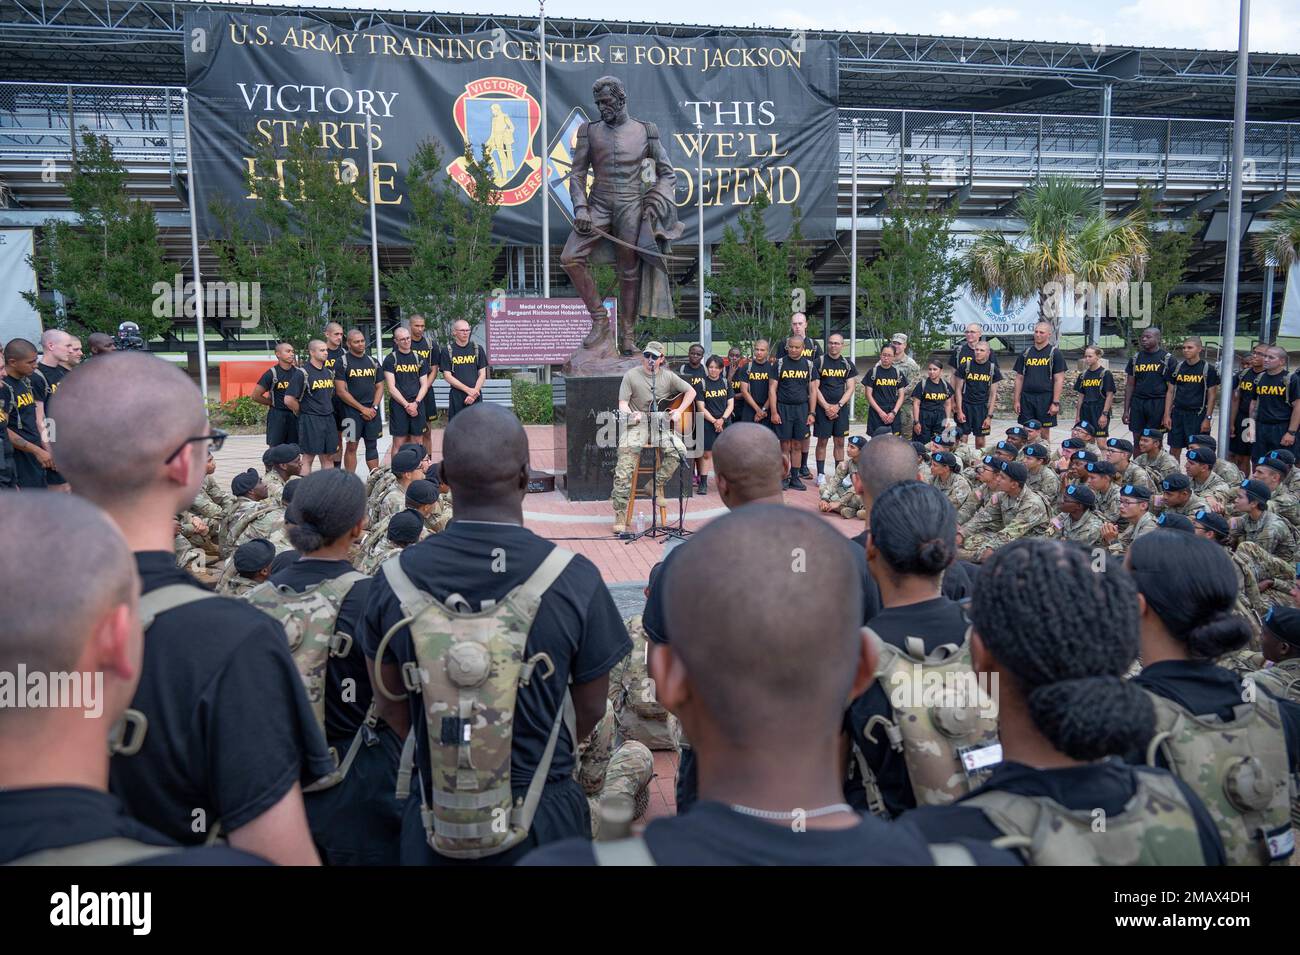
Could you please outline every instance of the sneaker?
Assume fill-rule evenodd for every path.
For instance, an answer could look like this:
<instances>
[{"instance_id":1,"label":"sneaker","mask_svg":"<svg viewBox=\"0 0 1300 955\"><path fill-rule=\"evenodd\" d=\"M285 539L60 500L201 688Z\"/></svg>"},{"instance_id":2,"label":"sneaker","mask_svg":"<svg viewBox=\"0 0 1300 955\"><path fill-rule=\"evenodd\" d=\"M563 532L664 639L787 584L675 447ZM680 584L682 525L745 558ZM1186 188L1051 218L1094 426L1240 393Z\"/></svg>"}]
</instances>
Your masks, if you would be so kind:
<instances>
[{"instance_id":1,"label":"sneaker","mask_svg":"<svg viewBox=\"0 0 1300 955\"><path fill-rule=\"evenodd\" d=\"M816 478L816 483L818 487L822 487L825 483L826 477L823 473L819 473Z\"/></svg>"},{"instance_id":2,"label":"sneaker","mask_svg":"<svg viewBox=\"0 0 1300 955\"><path fill-rule=\"evenodd\" d=\"M698 491L700 495L707 495L708 492L707 487L707 475L700 476L698 487Z\"/></svg>"},{"instance_id":3,"label":"sneaker","mask_svg":"<svg viewBox=\"0 0 1300 955\"><path fill-rule=\"evenodd\" d=\"M812 474L807 466L801 466L798 472L798 476L801 478L806 478L811 479L813 475Z\"/></svg>"},{"instance_id":4,"label":"sneaker","mask_svg":"<svg viewBox=\"0 0 1300 955\"><path fill-rule=\"evenodd\" d=\"M625 524L621 523L614 523L612 526L612 533L617 536L625 534L627 529Z\"/></svg>"},{"instance_id":5,"label":"sneaker","mask_svg":"<svg viewBox=\"0 0 1300 955\"><path fill-rule=\"evenodd\" d=\"M789 484L790 489L802 491L807 488L797 476L790 479Z\"/></svg>"},{"instance_id":6,"label":"sneaker","mask_svg":"<svg viewBox=\"0 0 1300 955\"><path fill-rule=\"evenodd\" d=\"M782 478L782 487L783 491L791 489L791 483L789 477Z\"/></svg>"}]
</instances>

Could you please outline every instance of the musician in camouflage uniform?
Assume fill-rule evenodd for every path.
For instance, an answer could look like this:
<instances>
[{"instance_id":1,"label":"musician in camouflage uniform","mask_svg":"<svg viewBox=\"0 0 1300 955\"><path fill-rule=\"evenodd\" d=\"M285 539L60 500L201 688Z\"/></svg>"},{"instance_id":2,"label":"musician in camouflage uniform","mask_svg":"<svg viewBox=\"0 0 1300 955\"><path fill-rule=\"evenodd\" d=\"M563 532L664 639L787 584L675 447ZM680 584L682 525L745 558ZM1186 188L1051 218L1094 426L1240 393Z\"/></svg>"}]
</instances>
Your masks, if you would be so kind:
<instances>
[{"instance_id":1,"label":"musician in camouflage uniform","mask_svg":"<svg viewBox=\"0 0 1300 955\"><path fill-rule=\"evenodd\" d=\"M1079 543L1091 549L1103 545L1102 533L1105 523L1095 511L1095 495L1086 485L1070 484L1062 492L1058 515L1050 522L1046 533L1046 537Z\"/></svg>"}]
</instances>

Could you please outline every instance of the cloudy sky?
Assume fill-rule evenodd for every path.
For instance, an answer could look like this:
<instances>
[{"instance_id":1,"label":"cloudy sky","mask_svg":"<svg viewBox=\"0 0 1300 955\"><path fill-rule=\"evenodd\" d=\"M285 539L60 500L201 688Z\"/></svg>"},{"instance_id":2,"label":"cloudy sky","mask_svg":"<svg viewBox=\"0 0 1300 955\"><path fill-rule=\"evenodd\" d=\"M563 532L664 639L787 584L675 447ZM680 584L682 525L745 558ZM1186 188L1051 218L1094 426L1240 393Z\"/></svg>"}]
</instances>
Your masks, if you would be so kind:
<instances>
[{"instance_id":1,"label":"cloudy sky","mask_svg":"<svg viewBox=\"0 0 1300 955\"><path fill-rule=\"evenodd\" d=\"M1238 41L1237 0L1059 0L921 0L885 4L856 0L804 5L794 0L655 0L651 2L612 4L591 0L547 0L548 16L590 18L603 6L615 19L739 26L757 25L783 31L797 28L899 32L951 36L1077 42L1097 44L1236 50ZM1300 3L1295 0L1253 0L1249 49L1259 52L1300 53ZM486 14L535 14L537 3L522 0L373 0L374 8ZM351 7L366 6L354 0L316 0L310 5Z\"/></svg>"}]
</instances>

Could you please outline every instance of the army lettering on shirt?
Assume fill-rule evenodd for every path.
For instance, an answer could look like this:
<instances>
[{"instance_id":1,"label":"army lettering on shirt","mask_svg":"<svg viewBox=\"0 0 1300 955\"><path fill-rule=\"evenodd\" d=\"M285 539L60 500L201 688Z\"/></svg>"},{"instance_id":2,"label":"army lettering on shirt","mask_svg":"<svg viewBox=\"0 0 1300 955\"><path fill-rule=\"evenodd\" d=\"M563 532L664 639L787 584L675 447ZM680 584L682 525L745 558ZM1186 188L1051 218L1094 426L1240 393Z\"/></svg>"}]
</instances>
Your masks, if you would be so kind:
<instances>
[{"instance_id":1,"label":"army lettering on shirt","mask_svg":"<svg viewBox=\"0 0 1300 955\"><path fill-rule=\"evenodd\" d=\"M703 402L705 408L710 415L715 418L721 418L726 410L726 406L730 397L730 389L725 377L720 376L716 381L706 378L697 388L697 399Z\"/></svg>"},{"instance_id":2,"label":"army lettering on shirt","mask_svg":"<svg viewBox=\"0 0 1300 955\"><path fill-rule=\"evenodd\" d=\"M856 370L847 357L841 355L838 359L823 354L819 363L817 376L820 381L820 394L827 403L836 403L841 400L849 382L858 376Z\"/></svg>"},{"instance_id":3,"label":"army lettering on shirt","mask_svg":"<svg viewBox=\"0 0 1300 955\"><path fill-rule=\"evenodd\" d=\"M352 398L363 405L373 407L375 396L375 387L378 380L379 365L368 354L360 357L349 354L346 359L345 380L348 391Z\"/></svg>"},{"instance_id":4,"label":"army lettering on shirt","mask_svg":"<svg viewBox=\"0 0 1300 955\"><path fill-rule=\"evenodd\" d=\"M788 355L778 359L777 370L777 388L776 399L778 404L808 404L808 381L816 379L816 371L812 361L806 357L791 359Z\"/></svg>"},{"instance_id":5,"label":"army lettering on shirt","mask_svg":"<svg viewBox=\"0 0 1300 955\"><path fill-rule=\"evenodd\" d=\"M334 370L327 367L318 369L309 361L301 370L303 377L300 381L301 391L297 397L300 403L300 414L323 415L333 415L332 399L334 394Z\"/></svg>"},{"instance_id":6,"label":"army lettering on shirt","mask_svg":"<svg viewBox=\"0 0 1300 955\"><path fill-rule=\"evenodd\" d=\"M1113 376L1110 371L1100 367L1094 371L1086 369L1080 373L1075 383L1075 391L1081 395L1080 403L1100 406L1104 405L1105 397L1117 391Z\"/></svg>"},{"instance_id":7,"label":"army lettering on shirt","mask_svg":"<svg viewBox=\"0 0 1300 955\"><path fill-rule=\"evenodd\" d=\"M972 359L964 368L959 367L955 373L955 377L964 380L963 395L963 402L980 405L986 404L989 397L992 383L1002 381L1002 376L998 365L991 357L981 364Z\"/></svg>"},{"instance_id":8,"label":"army lettering on shirt","mask_svg":"<svg viewBox=\"0 0 1300 955\"><path fill-rule=\"evenodd\" d=\"M699 392L701 384L707 377L707 371L706 366L702 363L697 366L693 366L688 362L682 364L678 372L679 376Z\"/></svg>"},{"instance_id":9,"label":"army lettering on shirt","mask_svg":"<svg viewBox=\"0 0 1300 955\"><path fill-rule=\"evenodd\" d=\"M1041 349L1031 346L1017 357L1014 369L1017 374L1023 377L1022 393L1035 394L1043 393L1050 394L1054 392L1054 375L1066 371L1066 362L1058 349L1049 345Z\"/></svg>"},{"instance_id":10,"label":"army lettering on shirt","mask_svg":"<svg viewBox=\"0 0 1300 955\"><path fill-rule=\"evenodd\" d=\"M278 363L265 371L256 384L265 390L272 398L273 408L285 411L284 399L286 395L297 395L302 393L302 384L303 370L297 367L287 370L283 369Z\"/></svg>"},{"instance_id":11,"label":"army lettering on shirt","mask_svg":"<svg viewBox=\"0 0 1300 955\"><path fill-rule=\"evenodd\" d=\"M1291 412L1290 384L1286 372L1273 375L1262 373L1257 379L1255 385L1255 396L1258 403L1256 415L1256 420L1261 424L1284 424L1289 423Z\"/></svg>"},{"instance_id":12,"label":"army lettering on shirt","mask_svg":"<svg viewBox=\"0 0 1300 955\"><path fill-rule=\"evenodd\" d=\"M751 399L761 408L766 406L768 399L770 383L775 370L775 362L769 360L763 363L749 362L737 375L737 379L748 382Z\"/></svg>"},{"instance_id":13,"label":"army lettering on shirt","mask_svg":"<svg viewBox=\"0 0 1300 955\"><path fill-rule=\"evenodd\" d=\"M477 384L479 370L489 367L481 346L472 341L462 347L453 341L447 348L442 350L439 368L441 372L450 371L455 379L470 388Z\"/></svg>"},{"instance_id":14,"label":"army lettering on shirt","mask_svg":"<svg viewBox=\"0 0 1300 955\"><path fill-rule=\"evenodd\" d=\"M407 401L412 401L419 393L422 379L429 374L430 368L427 362L417 356L413 347L410 352L391 351L384 360L382 368L384 372L393 374L397 389Z\"/></svg>"},{"instance_id":15,"label":"army lettering on shirt","mask_svg":"<svg viewBox=\"0 0 1300 955\"><path fill-rule=\"evenodd\" d=\"M1255 396L1255 386L1262 373L1250 370L1233 374L1233 388L1238 391L1238 403L1235 423L1239 425L1249 414L1250 404Z\"/></svg>"},{"instance_id":16,"label":"army lettering on shirt","mask_svg":"<svg viewBox=\"0 0 1300 955\"><path fill-rule=\"evenodd\" d=\"M804 347L801 352L801 357L810 361L816 367L822 356L822 351L816 340L809 335L804 335ZM781 352L788 357L788 353L785 350L785 344L782 342Z\"/></svg>"},{"instance_id":17,"label":"army lettering on shirt","mask_svg":"<svg viewBox=\"0 0 1300 955\"><path fill-rule=\"evenodd\" d=\"M948 365L960 372L965 372L974 362L974 350L968 343L964 342L951 357Z\"/></svg>"},{"instance_id":18,"label":"army lettering on shirt","mask_svg":"<svg viewBox=\"0 0 1300 955\"><path fill-rule=\"evenodd\" d=\"M58 389L60 382L69 371L59 366L46 366L38 363L36 368L30 380L37 402L48 403Z\"/></svg>"},{"instance_id":19,"label":"army lettering on shirt","mask_svg":"<svg viewBox=\"0 0 1300 955\"><path fill-rule=\"evenodd\" d=\"M1133 383L1133 397L1145 399L1164 399L1166 392L1166 377L1169 365L1170 354L1162 348L1151 353L1142 351L1130 358L1126 367L1126 374L1128 381Z\"/></svg>"},{"instance_id":20,"label":"army lettering on shirt","mask_svg":"<svg viewBox=\"0 0 1300 955\"><path fill-rule=\"evenodd\" d=\"M325 368L337 375L339 368L339 361L347 350L342 344L337 348L331 348L327 349L327 354L323 363Z\"/></svg>"},{"instance_id":21,"label":"army lettering on shirt","mask_svg":"<svg viewBox=\"0 0 1300 955\"><path fill-rule=\"evenodd\" d=\"M30 378L22 378L7 376L0 380L10 391L10 403L11 409L9 427L26 441L41 444L41 439L37 428L36 413L36 398L33 392Z\"/></svg>"},{"instance_id":22,"label":"army lettering on shirt","mask_svg":"<svg viewBox=\"0 0 1300 955\"><path fill-rule=\"evenodd\" d=\"M871 389L875 404L886 412L892 411L900 393L906 390L908 383L906 377L895 367L885 368L877 364L863 379L864 386Z\"/></svg>"},{"instance_id":23,"label":"army lettering on shirt","mask_svg":"<svg viewBox=\"0 0 1300 955\"><path fill-rule=\"evenodd\" d=\"M411 352L427 364L428 368L442 367L442 358L443 350L434 342L430 339L427 332L423 337L417 340L413 337L412 341ZM394 344L393 351L397 350ZM474 384L472 379L469 383Z\"/></svg>"},{"instance_id":24,"label":"army lettering on shirt","mask_svg":"<svg viewBox=\"0 0 1300 955\"><path fill-rule=\"evenodd\" d=\"M1209 388L1219 386L1220 380L1217 369L1202 358L1200 362L1193 365L1182 360L1173 365L1169 373L1168 382L1175 385L1174 408L1189 411L1204 411Z\"/></svg>"},{"instance_id":25,"label":"army lettering on shirt","mask_svg":"<svg viewBox=\"0 0 1300 955\"><path fill-rule=\"evenodd\" d=\"M911 394L912 399L920 399L922 412L942 412L945 404L954 394L952 386L942 378L937 382L933 382L927 377L917 383Z\"/></svg>"}]
</instances>

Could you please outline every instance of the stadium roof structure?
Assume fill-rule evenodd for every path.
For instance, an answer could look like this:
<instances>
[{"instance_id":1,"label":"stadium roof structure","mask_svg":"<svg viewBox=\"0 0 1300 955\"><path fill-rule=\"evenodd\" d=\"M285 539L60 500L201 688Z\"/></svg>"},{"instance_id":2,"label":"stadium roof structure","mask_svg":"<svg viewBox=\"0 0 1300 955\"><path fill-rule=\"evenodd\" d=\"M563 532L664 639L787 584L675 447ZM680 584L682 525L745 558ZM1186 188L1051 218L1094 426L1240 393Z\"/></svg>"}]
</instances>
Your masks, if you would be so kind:
<instances>
[{"instance_id":1,"label":"stadium roof structure","mask_svg":"<svg viewBox=\"0 0 1300 955\"><path fill-rule=\"evenodd\" d=\"M1232 114L1235 52L1109 45L1095 42L1045 42L861 32L807 31L808 36L837 42L840 58L840 106L847 107L1012 112L1097 113L1102 87L1111 83L1114 115L1230 118ZM535 31L538 22L534 16L448 14L267 4L182 2L163 0L0 0L0 79L79 83L184 84L182 21L188 11L238 11L260 15L291 14L352 30L387 23L435 35L449 35L503 28ZM1250 55L1250 120L1300 120L1300 54L1260 53ZM623 33L671 37L778 35L793 33L789 28L709 26L600 19L586 20L548 18L548 32L558 37L578 38Z\"/></svg>"}]
</instances>

